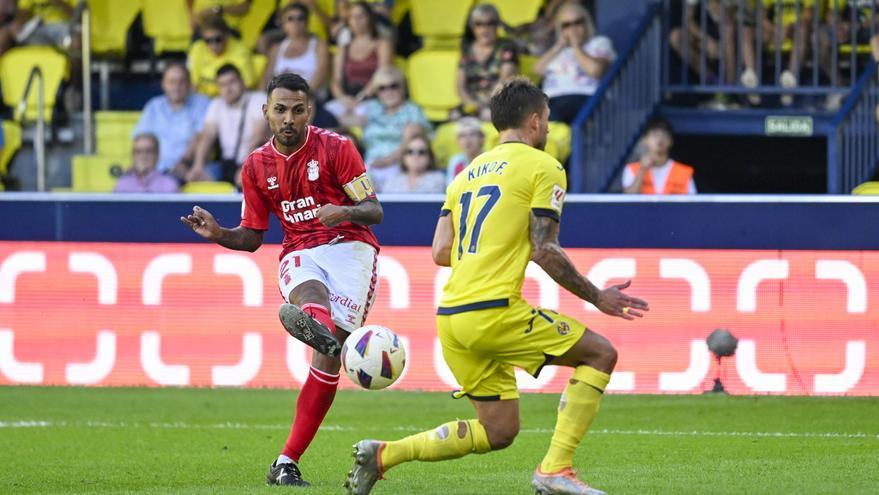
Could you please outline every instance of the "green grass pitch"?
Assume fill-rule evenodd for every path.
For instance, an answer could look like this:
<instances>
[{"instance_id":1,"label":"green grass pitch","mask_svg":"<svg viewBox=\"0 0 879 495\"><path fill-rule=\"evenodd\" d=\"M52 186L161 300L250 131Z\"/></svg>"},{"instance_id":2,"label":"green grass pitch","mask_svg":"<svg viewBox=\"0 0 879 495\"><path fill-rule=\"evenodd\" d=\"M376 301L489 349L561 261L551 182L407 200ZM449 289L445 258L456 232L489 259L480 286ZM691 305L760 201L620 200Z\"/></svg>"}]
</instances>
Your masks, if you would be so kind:
<instances>
[{"instance_id":1,"label":"green grass pitch","mask_svg":"<svg viewBox=\"0 0 879 495\"><path fill-rule=\"evenodd\" d=\"M243 493L268 494L290 491L307 495L338 494L351 463L350 448L355 441L368 437L393 439L454 419L474 416L467 401L454 401L446 394L391 392L341 392L323 427L302 462L303 475L315 485L307 490L264 486L264 473L286 438L296 392L278 390L200 389L107 389L0 387L0 493L151 493L184 494ZM879 399L686 396L608 396L575 461L590 483L613 494L680 493L708 494L879 493ZM535 394L522 396L522 431L512 447L504 451L439 463L413 463L396 468L375 488L374 494L529 494L529 477L548 445L559 396Z\"/></svg>"}]
</instances>

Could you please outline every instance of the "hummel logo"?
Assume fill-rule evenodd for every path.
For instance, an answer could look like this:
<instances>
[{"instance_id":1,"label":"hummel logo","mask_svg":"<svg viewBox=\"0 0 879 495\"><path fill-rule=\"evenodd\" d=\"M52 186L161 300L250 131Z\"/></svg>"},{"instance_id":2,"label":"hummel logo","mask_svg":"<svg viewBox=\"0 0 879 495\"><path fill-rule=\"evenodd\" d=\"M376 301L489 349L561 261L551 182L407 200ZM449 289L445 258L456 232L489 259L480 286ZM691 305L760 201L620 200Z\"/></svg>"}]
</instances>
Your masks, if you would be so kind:
<instances>
[{"instance_id":1,"label":"hummel logo","mask_svg":"<svg viewBox=\"0 0 879 495\"><path fill-rule=\"evenodd\" d=\"M268 185L268 189L275 189L279 187L278 183L277 182L277 177L273 176L267 178Z\"/></svg>"}]
</instances>

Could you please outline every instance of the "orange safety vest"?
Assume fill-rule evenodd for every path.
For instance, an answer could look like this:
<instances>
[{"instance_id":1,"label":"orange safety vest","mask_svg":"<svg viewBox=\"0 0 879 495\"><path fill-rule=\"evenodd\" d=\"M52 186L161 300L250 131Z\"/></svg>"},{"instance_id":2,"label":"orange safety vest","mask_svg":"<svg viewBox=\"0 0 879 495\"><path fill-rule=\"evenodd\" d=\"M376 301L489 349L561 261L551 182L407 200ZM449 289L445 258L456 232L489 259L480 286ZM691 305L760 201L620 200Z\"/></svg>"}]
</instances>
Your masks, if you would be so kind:
<instances>
[{"instance_id":1,"label":"orange safety vest","mask_svg":"<svg viewBox=\"0 0 879 495\"><path fill-rule=\"evenodd\" d=\"M692 178L693 174L693 168L673 160L671 166L662 194L689 194L689 182ZM643 194L657 194L652 177L652 173L648 170L644 175L640 193ZM632 174L637 175L641 166L640 162L634 162L627 165L627 167Z\"/></svg>"}]
</instances>

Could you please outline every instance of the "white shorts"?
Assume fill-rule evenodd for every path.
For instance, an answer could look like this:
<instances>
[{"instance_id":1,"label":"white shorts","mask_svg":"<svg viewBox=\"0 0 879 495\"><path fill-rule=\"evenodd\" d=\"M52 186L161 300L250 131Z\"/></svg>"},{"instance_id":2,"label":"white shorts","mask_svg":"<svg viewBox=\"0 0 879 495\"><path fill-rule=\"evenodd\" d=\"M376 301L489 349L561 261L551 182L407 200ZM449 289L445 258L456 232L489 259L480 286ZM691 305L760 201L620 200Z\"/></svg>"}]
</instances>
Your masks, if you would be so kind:
<instances>
[{"instance_id":1,"label":"white shorts","mask_svg":"<svg viewBox=\"0 0 879 495\"><path fill-rule=\"evenodd\" d=\"M369 244L358 241L353 241L290 252L281 261L279 268L279 287L283 298L289 303L288 297L292 289L307 281L316 280L328 287L331 315L336 325L349 333L363 325L375 297L377 282L377 251Z\"/></svg>"}]
</instances>

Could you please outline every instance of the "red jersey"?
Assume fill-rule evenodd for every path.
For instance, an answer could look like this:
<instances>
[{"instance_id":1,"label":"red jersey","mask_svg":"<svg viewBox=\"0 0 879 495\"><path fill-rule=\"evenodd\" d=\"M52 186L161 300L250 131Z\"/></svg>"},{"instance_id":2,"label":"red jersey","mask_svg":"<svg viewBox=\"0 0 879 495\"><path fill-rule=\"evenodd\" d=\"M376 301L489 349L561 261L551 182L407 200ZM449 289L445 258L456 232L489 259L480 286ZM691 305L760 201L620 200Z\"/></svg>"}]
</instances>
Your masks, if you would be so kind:
<instances>
[{"instance_id":1,"label":"red jersey","mask_svg":"<svg viewBox=\"0 0 879 495\"><path fill-rule=\"evenodd\" d=\"M311 248L329 243L338 237L340 242L361 241L379 249L378 241L368 226L345 222L333 227L326 227L316 217L320 206L330 204L344 206L354 204L342 187L365 173L365 166L353 143L348 139L330 131L308 125L306 139L300 148L287 157L274 148L273 138L248 156L242 168L241 178L243 195L241 227L267 231L270 210L277 216L284 231L282 259L288 252Z\"/></svg>"}]
</instances>

